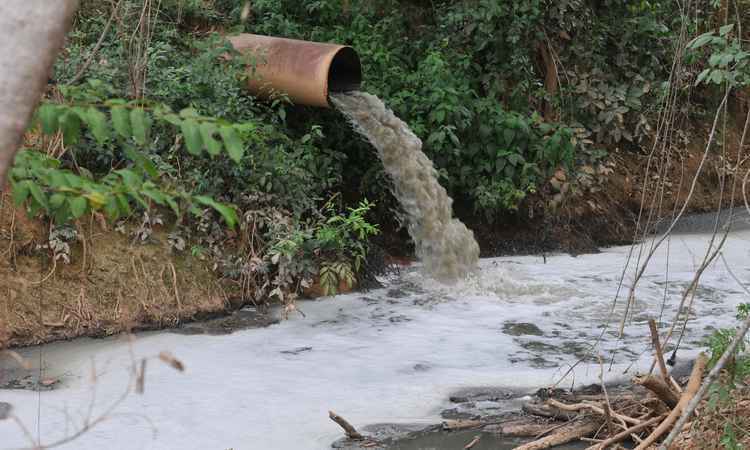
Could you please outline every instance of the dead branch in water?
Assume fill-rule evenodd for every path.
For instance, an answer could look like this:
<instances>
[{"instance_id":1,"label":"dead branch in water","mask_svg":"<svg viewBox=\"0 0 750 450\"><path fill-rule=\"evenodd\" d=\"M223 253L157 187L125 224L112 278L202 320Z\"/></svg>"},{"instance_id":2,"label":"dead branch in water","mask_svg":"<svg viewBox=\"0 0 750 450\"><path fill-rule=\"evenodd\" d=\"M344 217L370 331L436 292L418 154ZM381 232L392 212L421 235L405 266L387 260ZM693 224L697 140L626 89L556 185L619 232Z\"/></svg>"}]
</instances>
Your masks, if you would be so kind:
<instances>
[{"instance_id":1,"label":"dead branch in water","mask_svg":"<svg viewBox=\"0 0 750 450\"><path fill-rule=\"evenodd\" d=\"M551 435L523 445L517 447L513 450L541 450L551 448L555 446L562 445L592 434L601 428L602 424L601 420L589 417L581 421L572 422L561 428L558 431Z\"/></svg>"},{"instance_id":2,"label":"dead branch in water","mask_svg":"<svg viewBox=\"0 0 750 450\"><path fill-rule=\"evenodd\" d=\"M637 377L633 379L633 383L643 386L652 392L669 407L672 408L676 407L679 401L679 396L661 379L653 375L647 375L642 377Z\"/></svg>"},{"instance_id":3,"label":"dead branch in water","mask_svg":"<svg viewBox=\"0 0 750 450\"><path fill-rule=\"evenodd\" d=\"M577 415L568 411L563 411L544 404L525 403L522 407L522 411L528 414L540 417L567 420L573 420Z\"/></svg>"},{"instance_id":4,"label":"dead branch in water","mask_svg":"<svg viewBox=\"0 0 750 450\"><path fill-rule=\"evenodd\" d=\"M347 438L354 440L363 440L364 436L359 433L349 422L342 417L338 415L333 411L329 411L329 418L340 426L345 432Z\"/></svg>"},{"instance_id":5,"label":"dead branch in water","mask_svg":"<svg viewBox=\"0 0 750 450\"><path fill-rule=\"evenodd\" d=\"M577 411L588 410L597 414L603 417L606 417L606 413L604 409L596 405L589 403L566 404L550 398L547 402L549 405L562 410L569 411ZM642 422L637 419L621 414L612 411L612 417L624 422L632 424L638 424Z\"/></svg>"},{"instance_id":6,"label":"dead branch in water","mask_svg":"<svg viewBox=\"0 0 750 450\"><path fill-rule=\"evenodd\" d=\"M464 446L464 450L469 450L475 447L481 440L481 435L478 435L474 437L473 440L468 443Z\"/></svg>"},{"instance_id":7,"label":"dead branch in water","mask_svg":"<svg viewBox=\"0 0 750 450\"><path fill-rule=\"evenodd\" d=\"M627 429L585 450L604 450L609 446L623 441L629 438L633 434L641 432L651 426L655 425L665 418L664 414L650 419Z\"/></svg>"}]
</instances>

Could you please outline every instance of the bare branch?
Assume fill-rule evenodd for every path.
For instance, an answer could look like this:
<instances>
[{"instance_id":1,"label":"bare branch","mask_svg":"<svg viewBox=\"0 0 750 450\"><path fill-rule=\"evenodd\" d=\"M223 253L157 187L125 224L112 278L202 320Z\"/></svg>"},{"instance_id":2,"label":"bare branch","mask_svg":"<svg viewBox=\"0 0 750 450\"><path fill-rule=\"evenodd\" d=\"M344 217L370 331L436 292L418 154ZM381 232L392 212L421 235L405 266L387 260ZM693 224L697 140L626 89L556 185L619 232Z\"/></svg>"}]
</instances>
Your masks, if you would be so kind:
<instances>
[{"instance_id":1,"label":"bare branch","mask_svg":"<svg viewBox=\"0 0 750 450\"><path fill-rule=\"evenodd\" d=\"M361 440L365 438L347 421L342 417L338 415L333 411L329 411L329 415L330 419L338 424L345 432L347 438L354 440Z\"/></svg>"}]
</instances>

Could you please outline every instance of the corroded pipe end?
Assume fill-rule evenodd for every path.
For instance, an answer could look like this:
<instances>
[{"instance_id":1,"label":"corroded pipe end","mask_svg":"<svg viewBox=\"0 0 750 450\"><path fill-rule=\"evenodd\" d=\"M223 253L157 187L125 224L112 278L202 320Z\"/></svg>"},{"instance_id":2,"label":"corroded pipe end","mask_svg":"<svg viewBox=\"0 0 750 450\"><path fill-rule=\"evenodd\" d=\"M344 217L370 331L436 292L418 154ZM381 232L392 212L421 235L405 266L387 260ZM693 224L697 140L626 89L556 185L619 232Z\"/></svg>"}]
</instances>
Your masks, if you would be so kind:
<instances>
[{"instance_id":1,"label":"corroded pipe end","mask_svg":"<svg viewBox=\"0 0 750 450\"><path fill-rule=\"evenodd\" d=\"M362 80L362 71L359 56L353 48L345 46L248 34L243 34L228 38L233 46L241 53L250 57L248 89L256 95L267 98L277 93L286 94L294 103L312 106L330 107L328 93L356 90L360 87Z\"/></svg>"}]
</instances>

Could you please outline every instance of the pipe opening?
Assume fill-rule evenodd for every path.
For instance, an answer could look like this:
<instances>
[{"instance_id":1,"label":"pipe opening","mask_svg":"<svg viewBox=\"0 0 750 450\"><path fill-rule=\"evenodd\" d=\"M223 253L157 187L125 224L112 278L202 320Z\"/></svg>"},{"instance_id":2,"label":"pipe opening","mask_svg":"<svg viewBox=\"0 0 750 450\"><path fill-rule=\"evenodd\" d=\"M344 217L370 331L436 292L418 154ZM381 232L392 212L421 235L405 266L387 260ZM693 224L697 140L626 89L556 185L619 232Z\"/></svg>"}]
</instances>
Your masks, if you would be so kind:
<instances>
[{"instance_id":1,"label":"pipe opening","mask_svg":"<svg viewBox=\"0 0 750 450\"><path fill-rule=\"evenodd\" d=\"M359 56L351 47L343 47L335 55L329 69L328 78L328 92L342 92L359 90L362 82L362 70Z\"/></svg>"}]
</instances>

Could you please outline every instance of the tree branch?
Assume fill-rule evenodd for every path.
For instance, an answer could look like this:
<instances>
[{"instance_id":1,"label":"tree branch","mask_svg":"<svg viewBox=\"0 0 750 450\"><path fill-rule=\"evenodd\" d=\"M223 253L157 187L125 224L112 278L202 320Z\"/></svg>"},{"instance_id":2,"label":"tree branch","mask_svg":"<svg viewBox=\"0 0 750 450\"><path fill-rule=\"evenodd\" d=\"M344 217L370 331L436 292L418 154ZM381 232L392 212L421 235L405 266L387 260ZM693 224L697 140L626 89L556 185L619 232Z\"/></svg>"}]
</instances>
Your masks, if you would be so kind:
<instances>
[{"instance_id":1,"label":"tree branch","mask_svg":"<svg viewBox=\"0 0 750 450\"><path fill-rule=\"evenodd\" d=\"M6 174L12 163L25 131L37 104L44 92L56 56L63 43L66 34L78 5L78 0L58 0L54 2L47 0L3 0L0 10L0 29L3 35L0 41L0 187L5 185Z\"/></svg>"}]
</instances>

